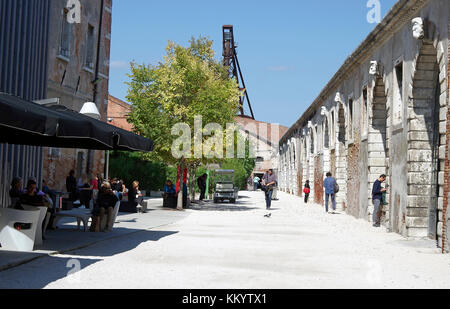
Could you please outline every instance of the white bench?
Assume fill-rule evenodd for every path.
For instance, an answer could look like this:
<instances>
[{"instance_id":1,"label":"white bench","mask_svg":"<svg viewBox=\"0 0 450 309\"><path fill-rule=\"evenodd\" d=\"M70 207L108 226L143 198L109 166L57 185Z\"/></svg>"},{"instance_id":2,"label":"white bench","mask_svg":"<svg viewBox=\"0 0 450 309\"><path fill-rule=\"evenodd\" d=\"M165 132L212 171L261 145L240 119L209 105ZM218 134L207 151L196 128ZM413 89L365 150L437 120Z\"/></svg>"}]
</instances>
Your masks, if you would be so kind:
<instances>
[{"instance_id":1,"label":"white bench","mask_svg":"<svg viewBox=\"0 0 450 309\"><path fill-rule=\"evenodd\" d=\"M40 214L38 224L36 231L35 240L35 245L39 245L38 246L43 244L43 239L45 235L45 232L51 216L48 212L48 208L46 207L38 207L26 205L22 205L23 209L27 211L39 210Z\"/></svg>"},{"instance_id":2,"label":"white bench","mask_svg":"<svg viewBox=\"0 0 450 309\"><path fill-rule=\"evenodd\" d=\"M61 211L55 214L55 218L53 224L53 228L57 228L56 227L58 223L62 218L67 217L75 218L77 221L77 228L80 229L80 225L82 221L83 222L83 226L85 233L87 230L87 228L89 220L92 216L92 210L88 209L72 209L74 210L66 211Z\"/></svg>"},{"instance_id":3,"label":"white bench","mask_svg":"<svg viewBox=\"0 0 450 309\"><path fill-rule=\"evenodd\" d=\"M88 223L92 216L92 209L74 209L69 211L61 211L57 213L54 222L54 227L55 229L57 224L63 217L71 217L77 219L77 228L80 229L81 222L83 222L83 227L85 232L87 231ZM111 231L118 215L120 207L120 201L116 203L116 204L113 210L113 214L111 220L108 225L108 226ZM107 221L107 216L105 215L102 221L102 229L106 228Z\"/></svg>"},{"instance_id":4,"label":"white bench","mask_svg":"<svg viewBox=\"0 0 450 309\"><path fill-rule=\"evenodd\" d=\"M109 231L112 231L113 227L116 222L117 217L119 212L120 206L120 201L118 201L115 206L113 210L113 214L112 215L111 220L108 224ZM107 216L106 214L103 218L102 223L102 229L104 229L106 228L107 220Z\"/></svg>"},{"instance_id":5,"label":"white bench","mask_svg":"<svg viewBox=\"0 0 450 309\"><path fill-rule=\"evenodd\" d=\"M42 225L39 225L39 219L41 215L41 211L37 209L35 210L19 210L3 208L0 208L0 242L3 250L26 252L33 251L37 230L42 228ZM30 224L30 228L25 230L19 230L14 227L15 223Z\"/></svg>"}]
</instances>

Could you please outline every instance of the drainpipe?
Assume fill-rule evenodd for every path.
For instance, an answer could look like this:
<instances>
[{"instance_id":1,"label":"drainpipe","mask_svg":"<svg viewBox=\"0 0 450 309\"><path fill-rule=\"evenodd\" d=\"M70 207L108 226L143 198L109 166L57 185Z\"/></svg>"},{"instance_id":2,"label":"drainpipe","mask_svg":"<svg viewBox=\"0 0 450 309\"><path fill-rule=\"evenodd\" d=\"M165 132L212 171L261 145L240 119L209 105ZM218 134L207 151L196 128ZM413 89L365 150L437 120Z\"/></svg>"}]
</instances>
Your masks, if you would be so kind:
<instances>
[{"instance_id":1,"label":"drainpipe","mask_svg":"<svg viewBox=\"0 0 450 309\"><path fill-rule=\"evenodd\" d=\"M96 57L95 76L93 82L92 80L93 86L93 102L97 105L98 85L99 81L100 83L99 76L100 55L101 45L102 29L103 23L104 1L105 0L101 0L100 7L100 11L99 24L98 33L97 50ZM107 179L109 175L108 176L109 166L109 151L107 151L105 169L104 176L105 174L105 179ZM90 155L90 154L92 150L89 150L88 159L89 161ZM88 162L88 167L91 163L92 162Z\"/></svg>"}]
</instances>

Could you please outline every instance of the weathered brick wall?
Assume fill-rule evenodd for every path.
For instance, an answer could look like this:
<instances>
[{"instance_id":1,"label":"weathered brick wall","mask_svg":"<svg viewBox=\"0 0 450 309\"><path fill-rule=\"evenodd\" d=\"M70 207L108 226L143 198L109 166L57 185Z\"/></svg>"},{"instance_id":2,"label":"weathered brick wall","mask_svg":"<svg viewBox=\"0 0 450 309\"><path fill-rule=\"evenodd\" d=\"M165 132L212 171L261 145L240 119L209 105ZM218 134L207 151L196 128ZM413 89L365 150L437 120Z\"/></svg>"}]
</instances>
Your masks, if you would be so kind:
<instances>
[{"instance_id":1,"label":"weathered brick wall","mask_svg":"<svg viewBox=\"0 0 450 309\"><path fill-rule=\"evenodd\" d=\"M450 201L450 108L447 108L446 139L446 153L445 157L444 178L444 195L442 201L442 206L440 202L438 209L442 210L442 219L443 223L442 236L442 247L444 252L450 252L450 233L448 213L448 208ZM449 92L450 86L450 65L449 67L450 59L450 45L448 45L447 52L447 81L444 85L447 91L446 100L447 98L447 107L448 107L450 100L450 96ZM449 17L448 33L447 34L450 42L450 15Z\"/></svg>"},{"instance_id":2,"label":"weathered brick wall","mask_svg":"<svg viewBox=\"0 0 450 309\"><path fill-rule=\"evenodd\" d=\"M336 175L336 151L334 149L331 151L330 158L330 166L331 166L330 170L332 174L332 175Z\"/></svg>"},{"instance_id":3,"label":"weathered brick wall","mask_svg":"<svg viewBox=\"0 0 450 309\"><path fill-rule=\"evenodd\" d=\"M360 187L360 153L359 144L352 144L348 146L348 154L347 169L348 173L347 190L347 202L346 209L347 213L359 219L360 211L359 195Z\"/></svg>"},{"instance_id":4,"label":"weathered brick wall","mask_svg":"<svg viewBox=\"0 0 450 309\"><path fill-rule=\"evenodd\" d=\"M319 204L323 204L324 198L324 187L323 189L324 180L323 173L324 175L323 166L323 155L319 155L314 158L314 197L315 203Z\"/></svg>"},{"instance_id":5,"label":"weathered brick wall","mask_svg":"<svg viewBox=\"0 0 450 309\"><path fill-rule=\"evenodd\" d=\"M131 111L131 105L109 94L108 100L108 104L107 115L108 121L110 124L118 127L128 131L133 131L133 125L128 122L127 119Z\"/></svg>"}]
</instances>

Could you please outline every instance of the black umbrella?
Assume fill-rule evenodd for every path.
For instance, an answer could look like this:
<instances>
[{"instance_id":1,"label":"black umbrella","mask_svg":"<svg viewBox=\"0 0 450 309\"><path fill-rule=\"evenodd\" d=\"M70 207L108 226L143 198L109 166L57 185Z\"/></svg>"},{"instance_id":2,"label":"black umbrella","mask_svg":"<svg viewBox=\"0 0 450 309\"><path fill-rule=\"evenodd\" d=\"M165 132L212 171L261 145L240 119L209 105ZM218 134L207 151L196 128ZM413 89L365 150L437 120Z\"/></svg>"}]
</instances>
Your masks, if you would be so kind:
<instances>
[{"instance_id":1,"label":"black umbrella","mask_svg":"<svg viewBox=\"0 0 450 309\"><path fill-rule=\"evenodd\" d=\"M59 106L47 107L12 96L8 94L0 93L0 142L4 143L51 147L66 148L78 148L83 149L140 151L148 152L153 150L153 142L145 138L95 119L89 117L68 109L63 106Z\"/></svg>"},{"instance_id":2,"label":"black umbrella","mask_svg":"<svg viewBox=\"0 0 450 309\"><path fill-rule=\"evenodd\" d=\"M117 127L108 124L79 113L77 113L61 105L51 106L52 110L57 111L72 119L75 119L80 122L89 122L85 129L89 132L85 132L84 135L77 134L77 132L72 131L71 127L64 129L64 124L58 128L58 137L68 137L79 136L81 138L87 134L92 138L103 140L108 140L112 146L110 150L138 151L147 152L152 152L154 146L152 141L148 139Z\"/></svg>"}]
</instances>

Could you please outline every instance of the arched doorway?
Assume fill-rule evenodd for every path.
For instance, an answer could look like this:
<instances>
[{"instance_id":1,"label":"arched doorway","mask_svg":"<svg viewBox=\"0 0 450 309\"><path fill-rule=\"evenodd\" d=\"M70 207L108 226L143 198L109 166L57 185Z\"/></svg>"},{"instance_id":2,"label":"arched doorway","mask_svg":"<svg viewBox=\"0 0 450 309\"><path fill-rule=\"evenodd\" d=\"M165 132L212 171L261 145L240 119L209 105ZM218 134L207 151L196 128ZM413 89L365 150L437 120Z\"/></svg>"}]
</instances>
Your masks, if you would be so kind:
<instances>
[{"instance_id":1,"label":"arched doorway","mask_svg":"<svg viewBox=\"0 0 450 309\"><path fill-rule=\"evenodd\" d=\"M439 151L446 143L441 143L440 120L445 124L446 118L446 113L440 118L441 106L439 100L440 95L443 91L439 79L439 68L445 68L438 63L437 51L431 40L424 39L416 64L416 70L413 80L412 94L409 103L408 154L408 219L406 225L409 236L427 236L433 239L438 239L438 199L443 196L443 180L439 181L439 176L443 171L443 161L445 157L445 151ZM445 129L442 135L445 135Z\"/></svg>"},{"instance_id":2,"label":"arched doorway","mask_svg":"<svg viewBox=\"0 0 450 309\"><path fill-rule=\"evenodd\" d=\"M331 172L330 157L330 145L331 141L330 136L330 129L329 122L327 117L324 118L323 131L323 170L324 174L323 175L323 179L327 178L326 177L326 173Z\"/></svg>"},{"instance_id":3,"label":"arched doorway","mask_svg":"<svg viewBox=\"0 0 450 309\"><path fill-rule=\"evenodd\" d=\"M340 102L337 107L338 111L337 126L337 141L335 146L336 148L336 176L337 182L340 187L340 192L336 196L336 201L338 210L346 210L347 179L347 158L346 143L347 139L346 128L346 115L343 102Z\"/></svg>"},{"instance_id":4,"label":"arched doorway","mask_svg":"<svg viewBox=\"0 0 450 309\"><path fill-rule=\"evenodd\" d=\"M368 196L369 202L368 206L372 204L372 189L375 182L381 174L389 176L385 183L390 184L388 161L389 155L387 129L387 120L388 116L387 111L387 100L385 84L382 76L377 75L375 78L372 96L372 109L369 116L369 125L368 138L369 142L368 147L368 189L369 193ZM389 201L389 196L387 196L387 201ZM384 216L385 219L389 216Z\"/></svg>"}]
</instances>

